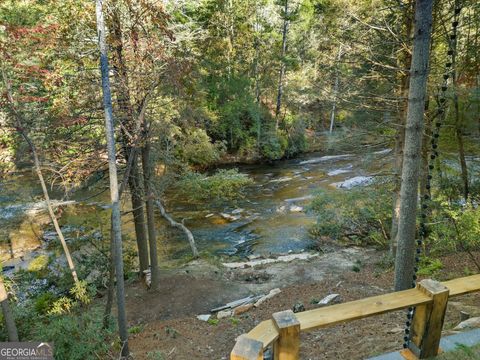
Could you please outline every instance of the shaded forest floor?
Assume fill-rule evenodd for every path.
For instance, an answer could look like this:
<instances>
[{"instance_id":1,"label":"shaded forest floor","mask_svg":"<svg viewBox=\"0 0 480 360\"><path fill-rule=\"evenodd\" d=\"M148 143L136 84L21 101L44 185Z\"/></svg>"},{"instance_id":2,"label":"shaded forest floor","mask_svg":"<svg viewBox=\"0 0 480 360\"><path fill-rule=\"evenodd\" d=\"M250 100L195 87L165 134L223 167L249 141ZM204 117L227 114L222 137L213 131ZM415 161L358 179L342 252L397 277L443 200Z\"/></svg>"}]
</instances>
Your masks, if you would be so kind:
<instances>
[{"instance_id":1,"label":"shaded forest floor","mask_svg":"<svg viewBox=\"0 0 480 360\"><path fill-rule=\"evenodd\" d=\"M130 327L135 327L136 333L130 336L130 344L134 359L163 359L214 360L227 359L237 337L251 329L261 321L270 318L272 313L292 308L295 304L302 303L307 311L319 306L313 303L332 293L340 294L340 301L345 302L392 291L393 281L393 271L377 265L385 255L382 251L355 249L341 250L319 256L308 261L265 265L253 268L229 270L202 260L193 262L181 269L163 272L161 289L156 293L148 292L138 281L127 288L127 308ZM361 359L378 354L401 349L403 341L403 329L405 321L405 310L302 334L301 359ZM266 293L274 287L280 287L282 292L262 305L236 317L222 319L214 324L197 320L196 315L209 313L209 309L251 294ZM472 316L480 316L480 294L471 294L450 301L444 328L446 333L460 322L460 310L467 311ZM469 275L475 267L465 254L459 253L442 258L443 268L431 277L442 280Z\"/></svg>"}]
</instances>

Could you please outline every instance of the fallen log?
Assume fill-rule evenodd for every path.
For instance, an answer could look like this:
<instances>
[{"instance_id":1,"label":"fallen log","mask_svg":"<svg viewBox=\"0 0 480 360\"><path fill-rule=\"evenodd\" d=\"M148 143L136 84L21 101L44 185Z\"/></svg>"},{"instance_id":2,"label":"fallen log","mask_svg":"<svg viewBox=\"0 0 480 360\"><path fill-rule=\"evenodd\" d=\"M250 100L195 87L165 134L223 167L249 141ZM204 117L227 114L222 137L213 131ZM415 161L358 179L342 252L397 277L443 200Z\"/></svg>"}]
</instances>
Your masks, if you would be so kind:
<instances>
[{"instance_id":1,"label":"fallen log","mask_svg":"<svg viewBox=\"0 0 480 360\"><path fill-rule=\"evenodd\" d=\"M166 212L160 200L156 199L155 203L159 210L161 215L167 220L172 227L176 227L184 232L188 240L194 257L197 258L199 257L199 253L197 249L193 235L189 229L183 224L176 221Z\"/></svg>"},{"instance_id":2,"label":"fallen log","mask_svg":"<svg viewBox=\"0 0 480 360\"><path fill-rule=\"evenodd\" d=\"M254 296L250 295L248 297L233 301L224 305L210 310L211 313L214 313L222 311L228 309L234 309L241 306L245 306L246 305L255 303L258 300L265 296L263 295Z\"/></svg>"}]
</instances>

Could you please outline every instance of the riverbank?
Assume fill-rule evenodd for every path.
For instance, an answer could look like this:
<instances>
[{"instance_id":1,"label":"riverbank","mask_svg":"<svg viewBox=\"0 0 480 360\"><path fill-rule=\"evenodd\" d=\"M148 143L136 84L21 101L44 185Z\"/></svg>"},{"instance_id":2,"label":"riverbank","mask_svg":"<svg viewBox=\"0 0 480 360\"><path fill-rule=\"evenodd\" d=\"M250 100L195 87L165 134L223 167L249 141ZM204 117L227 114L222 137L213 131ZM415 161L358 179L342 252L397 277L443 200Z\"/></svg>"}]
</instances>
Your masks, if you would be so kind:
<instances>
[{"instance_id":1,"label":"riverbank","mask_svg":"<svg viewBox=\"0 0 480 360\"><path fill-rule=\"evenodd\" d=\"M308 260L283 263L266 264L254 268L228 269L202 261L193 262L180 269L162 274L161 289L157 294L146 291L140 283L131 284L127 292L127 308L130 326L140 330L131 336L130 345L135 359L216 360L227 359L237 337L251 329L261 321L270 318L272 313L303 305L306 311L319 306L315 304L325 296L334 293L339 294L338 301L345 302L392 291L393 274L391 269L384 269L380 264L386 253L373 250L354 248L348 248L313 257ZM401 311L308 333L302 333L302 359L358 359L400 349L403 342L403 328L405 321L405 311ZM281 288L281 293L266 301L260 306L237 316L207 322L196 319L198 314L208 314L210 309L250 294L264 293L276 287ZM480 310L476 305L480 298L478 294L464 296L449 303L445 327L447 334L459 321L459 311L464 310L472 316L479 316ZM460 253L442 258L444 269L435 275L438 281L465 275L466 268L474 269L474 264L465 261L465 255Z\"/></svg>"}]
</instances>

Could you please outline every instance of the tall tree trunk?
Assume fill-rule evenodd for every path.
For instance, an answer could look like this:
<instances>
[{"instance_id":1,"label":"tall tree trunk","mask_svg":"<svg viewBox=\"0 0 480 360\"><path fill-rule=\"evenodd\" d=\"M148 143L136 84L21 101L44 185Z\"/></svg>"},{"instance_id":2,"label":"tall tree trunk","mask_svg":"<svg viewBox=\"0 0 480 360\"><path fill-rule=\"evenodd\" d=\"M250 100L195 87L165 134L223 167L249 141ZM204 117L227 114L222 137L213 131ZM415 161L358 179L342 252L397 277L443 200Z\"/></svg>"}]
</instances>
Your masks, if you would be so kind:
<instances>
[{"instance_id":1,"label":"tall tree trunk","mask_svg":"<svg viewBox=\"0 0 480 360\"><path fill-rule=\"evenodd\" d=\"M465 153L463 135L463 123L460 112L460 108L458 96L458 82L457 59L457 40L458 34L457 27L454 27L452 35L455 37L452 40L451 47L453 51L452 58L452 72L453 92L453 96L455 120L455 131L458 144L458 152L461 169L461 175L463 186L463 195L466 202L468 201L469 191L468 171L465 157ZM459 8L459 3L458 0L455 3L455 8Z\"/></svg>"},{"instance_id":2,"label":"tall tree trunk","mask_svg":"<svg viewBox=\"0 0 480 360\"><path fill-rule=\"evenodd\" d=\"M0 303L2 310L6 328L7 329L8 339L11 342L18 342L19 340L18 333L13 314L11 310L9 305L8 294L6 291L4 284L3 279L0 279Z\"/></svg>"},{"instance_id":3,"label":"tall tree trunk","mask_svg":"<svg viewBox=\"0 0 480 360\"><path fill-rule=\"evenodd\" d=\"M9 104L16 121L16 129L25 140L31 150L34 163L34 168L40 183L48 212L64 251L71 274L75 283L78 283L79 281L71 255L69 249L58 222L51 203L48 191L41 169L41 165L35 145L28 135L24 127L24 122L21 114L16 107L10 82L4 69L2 69L2 74L6 89L6 93Z\"/></svg>"},{"instance_id":4,"label":"tall tree trunk","mask_svg":"<svg viewBox=\"0 0 480 360\"><path fill-rule=\"evenodd\" d=\"M399 68L403 69L399 74L398 104L397 117L394 152L395 157L394 164L394 184L393 195L392 218L390 237L390 255L395 259L398 240L398 224L400 208L400 198L401 176L403 164L404 147L405 139L405 122L410 78L410 74L407 70L411 65L411 53L408 46L411 36L413 21L412 17L413 13L414 2L409 1L403 12L403 17L405 25L405 32L402 37L405 39L404 44L400 43L399 58L397 63ZM399 29L398 33L403 32Z\"/></svg>"},{"instance_id":5,"label":"tall tree trunk","mask_svg":"<svg viewBox=\"0 0 480 360\"><path fill-rule=\"evenodd\" d=\"M116 155L112 106L106 41L102 0L96 0L96 15L98 38L100 53L100 64L102 83L103 100L105 115L105 127L107 143L109 170L110 188L111 197L112 225L113 235L111 240L114 244L116 281L117 299L118 323L119 333L122 346L121 355L124 359L129 356L128 340L127 323L125 305L124 275L122 251L121 217L120 210L116 160Z\"/></svg>"},{"instance_id":6,"label":"tall tree trunk","mask_svg":"<svg viewBox=\"0 0 480 360\"><path fill-rule=\"evenodd\" d=\"M106 329L108 328L113 302L115 286L115 251L114 242L110 241L110 246L109 273L107 288L107 297L104 314L103 324L103 328ZM133 161L132 153L128 159L126 167L121 184L120 183L119 193L118 197L120 202L129 177ZM114 235L113 223L113 213L111 216L111 227L110 232L112 239Z\"/></svg>"},{"instance_id":7,"label":"tall tree trunk","mask_svg":"<svg viewBox=\"0 0 480 360\"><path fill-rule=\"evenodd\" d=\"M279 79L276 104L275 117L276 122L275 125L277 131L279 127L280 114L283 92L284 77L286 69L285 58L287 50L287 37L289 25L289 17L288 8L289 0L285 0L284 11L284 19L282 35L282 42L281 61L279 75Z\"/></svg>"},{"instance_id":8,"label":"tall tree trunk","mask_svg":"<svg viewBox=\"0 0 480 360\"><path fill-rule=\"evenodd\" d=\"M340 45L339 48L337 58L337 62L335 72L335 79L334 90L333 103L331 113L329 132L331 134L333 131L334 124L336 111L337 100L339 88L339 70L338 68L339 64L342 54L342 45Z\"/></svg>"},{"instance_id":9,"label":"tall tree trunk","mask_svg":"<svg viewBox=\"0 0 480 360\"><path fill-rule=\"evenodd\" d=\"M146 196L146 201L147 223L150 257L151 285L151 290L156 291L159 286L159 273L157 249L154 209L154 193L152 189L153 186L152 181L152 169L150 155L151 148L149 127L146 120L144 118L143 125L144 131L142 153L142 165L144 173L144 185Z\"/></svg>"},{"instance_id":10,"label":"tall tree trunk","mask_svg":"<svg viewBox=\"0 0 480 360\"><path fill-rule=\"evenodd\" d=\"M418 191L418 183L424 121L423 121L428 73L429 55L432 21L432 10L433 0L416 0L414 41L411 70L406 125L404 155L402 175L399 224L398 229L398 245L395 264L395 290L401 290L408 289L411 285L414 269L414 258Z\"/></svg>"},{"instance_id":11,"label":"tall tree trunk","mask_svg":"<svg viewBox=\"0 0 480 360\"><path fill-rule=\"evenodd\" d=\"M131 197L132 209L138 252L139 260L140 276L144 276L144 271L148 269L149 262L146 226L144 213L143 198L143 191L141 181L141 174L138 159L138 152L136 148L136 140L140 135L141 127L131 103L128 75L123 53L123 42L120 16L115 8L112 15L112 32L115 54L115 77L118 88L117 102L122 116L120 120L123 125L121 129L122 137L122 146L126 160L133 155L133 160L130 174L128 181Z\"/></svg>"},{"instance_id":12,"label":"tall tree trunk","mask_svg":"<svg viewBox=\"0 0 480 360\"><path fill-rule=\"evenodd\" d=\"M255 96L258 114L257 112L257 148L260 149L261 143L262 119L260 112L260 83L258 67L259 67L259 60L260 54L259 50L260 44L259 36L258 13L258 5L256 0L255 3L255 23L254 27L255 37L254 41L255 55L254 59L253 68L255 87Z\"/></svg>"}]
</instances>

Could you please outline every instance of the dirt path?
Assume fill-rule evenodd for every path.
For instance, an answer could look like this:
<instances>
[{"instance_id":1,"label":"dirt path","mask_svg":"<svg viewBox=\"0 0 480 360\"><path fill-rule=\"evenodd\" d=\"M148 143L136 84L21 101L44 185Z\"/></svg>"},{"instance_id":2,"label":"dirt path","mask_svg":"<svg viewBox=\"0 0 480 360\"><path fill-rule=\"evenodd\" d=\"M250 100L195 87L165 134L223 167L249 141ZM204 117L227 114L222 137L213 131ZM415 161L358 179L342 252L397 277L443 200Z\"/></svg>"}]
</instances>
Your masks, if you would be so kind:
<instances>
[{"instance_id":1,"label":"dirt path","mask_svg":"<svg viewBox=\"0 0 480 360\"><path fill-rule=\"evenodd\" d=\"M139 324L141 331L131 337L131 348L135 359L157 360L162 359L214 360L227 359L237 336L248 331L261 321L270 318L273 312L292 308L295 303L302 303L307 311L318 306L311 304L331 293L338 293L342 302L349 301L392 291L392 271L383 271L374 265L384 254L380 252L351 248L317 256L309 261L263 265L259 267L233 270L226 270L203 261L196 261L180 269L162 273L162 290L155 294L150 293L137 283L128 288L127 307L131 326ZM301 359L358 359L401 348L405 313L401 311L309 333L302 334ZM216 325L197 320L195 315L208 313L211 308L248 295L263 293L279 286L283 292L255 309L234 318L221 319ZM478 295L469 295L457 300L450 305L445 330L458 322L458 313L461 308L478 309ZM442 277L465 276L459 270L455 259L449 259ZM465 266L465 258L459 256L457 260Z\"/></svg>"}]
</instances>

